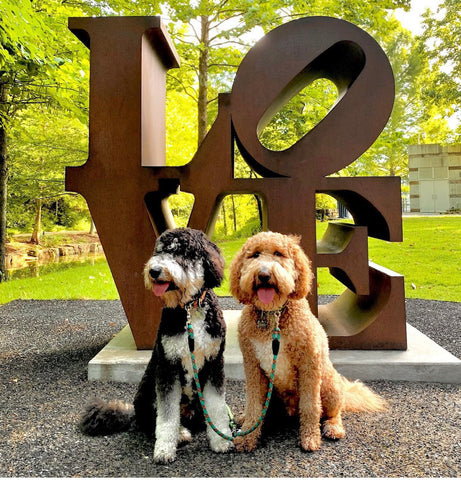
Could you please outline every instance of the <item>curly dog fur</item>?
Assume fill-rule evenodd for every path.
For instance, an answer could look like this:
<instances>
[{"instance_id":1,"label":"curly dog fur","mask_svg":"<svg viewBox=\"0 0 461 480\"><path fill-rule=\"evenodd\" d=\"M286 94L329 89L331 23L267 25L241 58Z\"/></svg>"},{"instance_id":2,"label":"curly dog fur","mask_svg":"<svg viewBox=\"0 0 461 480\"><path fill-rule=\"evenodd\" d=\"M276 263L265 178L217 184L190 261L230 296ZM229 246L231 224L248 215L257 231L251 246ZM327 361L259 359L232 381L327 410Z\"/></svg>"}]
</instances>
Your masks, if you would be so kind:
<instances>
[{"instance_id":1,"label":"curly dog fur","mask_svg":"<svg viewBox=\"0 0 461 480\"><path fill-rule=\"evenodd\" d=\"M272 232L262 232L248 239L234 259L230 267L230 287L232 293L244 306L238 328L239 342L243 357L246 382L246 404L243 431L253 426L261 414L267 390L272 361L272 328L277 316L281 335L281 340L274 382L275 393L282 400L289 415L298 415L300 422L300 446L307 451L319 450L321 443L321 434L330 439L340 439L346 435L341 416L343 411L384 411L387 403L360 382L349 382L336 371L330 360L327 335L317 319L310 310L306 297L310 290L313 277L309 260L299 245L300 238ZM256 447L261 431L260 425L252 434L235 439L236 448L241 451L253 451Z\"/></svg>"},{"instance_id":2,"label":"curly dog fur","mask_svg":"<svg viewBox=\"0 0 461 480\"><path fill-rule=\"evenodd\" d=\"M145 266L144 275L146 287L163 300L164 306L152 357L138 388L133 405L120 402L104 402L98 399L88 406L79 424L83 432L90 435L103 435L128 429L133 423L140 430L155 435L154 460L162 464L175 460L178 443L191 440L190 428L204 427L204 417L193 381L193 372L186 329L187 319L186 308L190 313L190 321L194 330L195 356L199 378L209 414L218 428L230 436L224 386L224 351L226 327L218 300L212 288L219 286L223 277L224 261L217 246L209 240L203 232L187 228L166 231L157 240L154 253ZM211 450L218 452L225 452L232 448L232 443L221 438L207 425L207 433Z\"/></svg>"}]
</instances>

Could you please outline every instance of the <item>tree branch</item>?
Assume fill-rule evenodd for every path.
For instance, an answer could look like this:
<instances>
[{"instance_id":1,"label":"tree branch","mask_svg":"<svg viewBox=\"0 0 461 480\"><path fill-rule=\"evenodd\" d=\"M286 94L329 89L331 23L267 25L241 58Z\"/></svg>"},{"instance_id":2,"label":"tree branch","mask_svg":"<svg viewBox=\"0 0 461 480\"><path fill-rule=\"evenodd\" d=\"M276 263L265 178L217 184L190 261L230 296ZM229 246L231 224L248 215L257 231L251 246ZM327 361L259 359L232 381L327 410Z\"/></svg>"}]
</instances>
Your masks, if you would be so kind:
<instances>
[{"instance_id":1,"label":"tree branch","mask_svg":"<svg viewBox=\"0 0 461 480\"><path fill-rule=\"evenodd\" d=\"M237 64L233 65L235 64L216 63L212 63L214 64L209 64L209 68L215 67L230 68L237 68L240 66Z\"/></svg>"},{"instance_id":2,"label":"tree branch","mask_svg":"<svg viewBox=\"0 0 461 480\"><path fill-rule=\"evenodd\" d=\"M218 101L218 96L215 97L211 99L207 100L207 105L209 105L211 103L216 101L217 99Z\"/></svg>"},{"instance_id":3,"label":"tree branch","mask_svg":"<svg viewBox=\"0 0 461 480\"><path fill-rule=\"evenodd\" d=\"M187 95L195 101L193 102L197 102L197 97L192 94L188 92L188 87L184 85L184 83L176 77L172 75L167 73L167 76L174 80L181 86L183 90L186 94Z\"/></svg>"}]
</instances>

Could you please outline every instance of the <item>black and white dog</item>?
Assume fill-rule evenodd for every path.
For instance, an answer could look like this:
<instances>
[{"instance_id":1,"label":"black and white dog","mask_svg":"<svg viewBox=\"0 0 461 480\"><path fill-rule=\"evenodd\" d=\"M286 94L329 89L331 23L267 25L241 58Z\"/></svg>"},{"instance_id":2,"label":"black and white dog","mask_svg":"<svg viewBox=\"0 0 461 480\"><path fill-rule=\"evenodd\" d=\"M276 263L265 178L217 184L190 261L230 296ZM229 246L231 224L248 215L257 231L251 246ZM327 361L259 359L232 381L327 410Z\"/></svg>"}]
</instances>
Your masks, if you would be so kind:
<instances>
[{"instance_id":1,"label":"black and white dog","mask_svg":"<svg viewBox=\"0 0 461 480\"><path fill-rule=\"evenodd\" d=\"M90 435L103 435L125 430L135 423L138 429L155 435L154 462L165 463L174 461L178 443L191 440L190 430L199 424L203 429L205 420L197 394L194 387L193 370L188 343L188 335L186 329L188 311L194 332L195 356L199 379L208 412L216 427L226 434L231 435L225 397L223 352L224 352L226 328L217 298L212 288L219 286L223 277L224 261L217 246L209 240L203 232L187 228L166 231L157 240L154 253L145 266L144 274L146 286L165 303L152 356L137 391L133 406L120 402L105 403L99 400L89 405L79 424L83 432ZM207 434L211 450L218 452L225 452L232 448L233 443L220 437L207 424Z\"/></svg>"}]
</instances>

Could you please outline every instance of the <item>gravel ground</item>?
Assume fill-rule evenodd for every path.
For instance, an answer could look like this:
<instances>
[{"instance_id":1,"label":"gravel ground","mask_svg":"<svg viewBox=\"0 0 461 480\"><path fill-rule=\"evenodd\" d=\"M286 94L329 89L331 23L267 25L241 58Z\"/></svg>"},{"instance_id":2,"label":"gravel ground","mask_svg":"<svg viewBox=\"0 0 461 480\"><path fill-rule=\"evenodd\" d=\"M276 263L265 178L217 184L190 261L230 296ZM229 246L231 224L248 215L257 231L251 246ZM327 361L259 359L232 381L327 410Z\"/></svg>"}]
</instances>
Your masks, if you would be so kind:
<instances>
[{"instance_id":1,"label":"gravel ground","mask_svg":"<svg viewBox=\"0 0 461 480\"><path fill-rule=\"evenodd\" d=\"M167 466L155 465L152 461L153 441L140 433L130 432L104 437L92 438L83 436L76 427L80 412L91 395L128 400L134 396L136 385L88 382L86 376L87 362L127 323L119 301L16 301L0 307L0 477L278 477L459 477L461 473L461 398L459 385L394 382L368 382L372 387L390 401L392 408L385 414L349 414L344 418L348 436L340 442L323 441L321 451L305 454L297 445L297 429L295 425L285 425L268 434L259 450L249 454L216 454L209 451L204 433L197 435L191 443L179 448L176 462ZM407 321L457 356L461 357L461 303L407 300ZM234 412L242 411L244 402L243 382L227 381L227 400ZM237 307L231 299L222 299L224 308Z\"/></svg>"}]
</instances>

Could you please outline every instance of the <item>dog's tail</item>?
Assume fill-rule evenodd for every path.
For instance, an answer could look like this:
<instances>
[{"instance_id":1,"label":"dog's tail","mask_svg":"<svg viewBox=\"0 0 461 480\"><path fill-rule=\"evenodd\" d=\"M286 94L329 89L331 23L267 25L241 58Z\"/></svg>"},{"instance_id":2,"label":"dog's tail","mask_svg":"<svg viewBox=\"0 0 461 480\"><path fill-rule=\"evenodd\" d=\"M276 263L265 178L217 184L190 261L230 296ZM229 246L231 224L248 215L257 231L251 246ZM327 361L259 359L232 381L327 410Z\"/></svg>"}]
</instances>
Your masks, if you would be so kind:
<instances>
[{"instance_id":1,"label":"dog's tail","mask_svg":"<svg viewBox=\"0 0 461 480\"><path fill-rule=\"evenodd\" d=\"M340 377L344 385L344 410L350 412L383 412L388 410L388 402L382 397L374 392L368 387L358 380L352 382L343 377Z\"/></svg>"},{"instance_id":2,"label":"dog's tail","mask_svg":"<svg viewBox=\"0 0 461 480\"><path fill-rule=\"evenodd\" d=\"M100 399L95 398L87 405L85 411L81 417L79 425L80 429L84 434L92 436L107 435L128 430L134 423L135 416L133 406L127 403L120 401L112 401L106 402Z\"/></svg>"}]
</instances>

